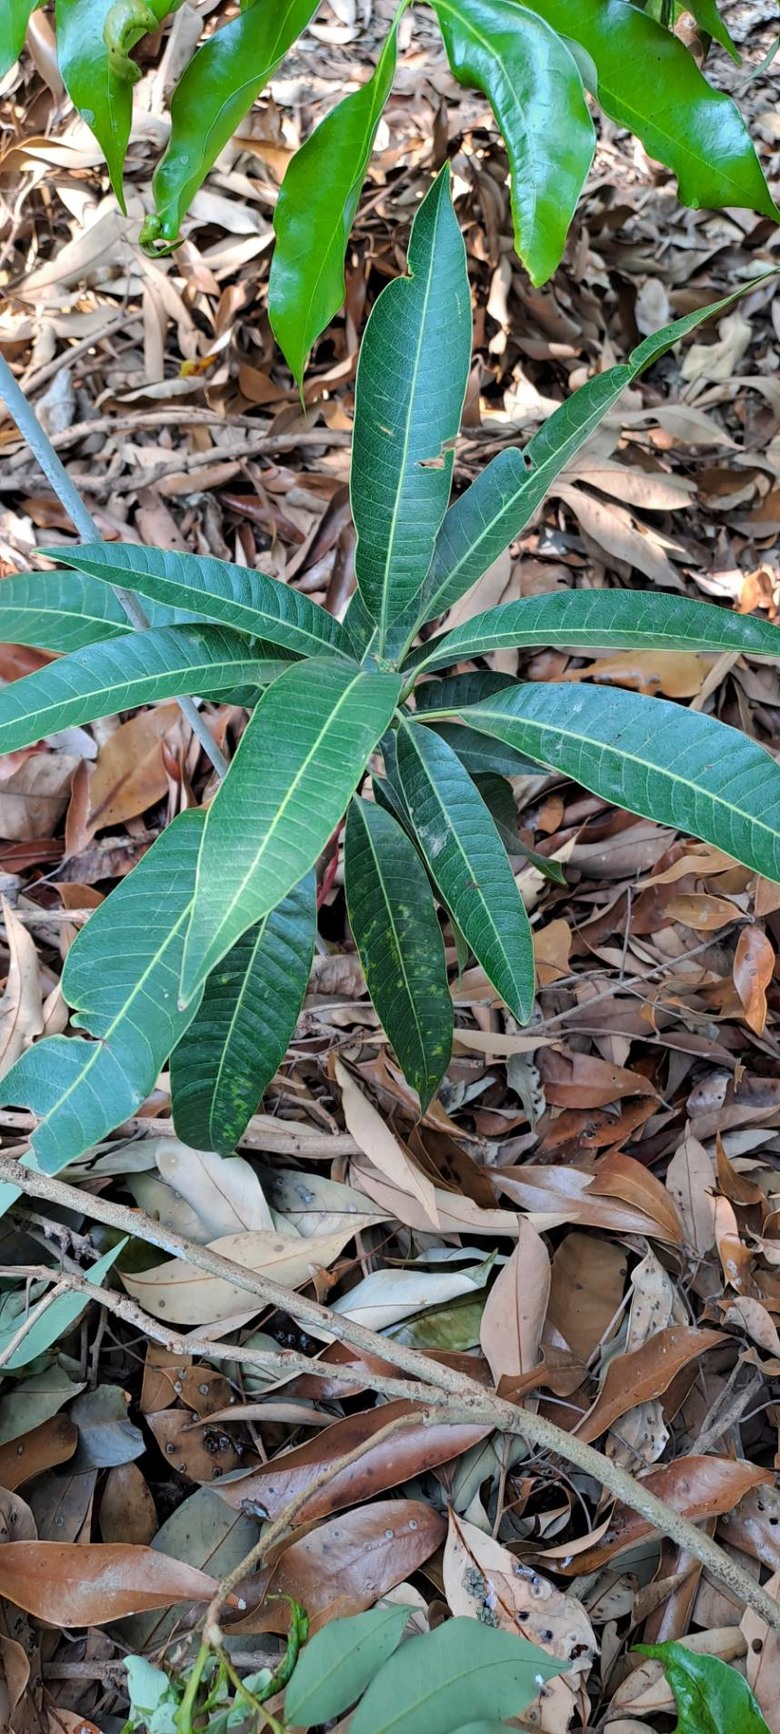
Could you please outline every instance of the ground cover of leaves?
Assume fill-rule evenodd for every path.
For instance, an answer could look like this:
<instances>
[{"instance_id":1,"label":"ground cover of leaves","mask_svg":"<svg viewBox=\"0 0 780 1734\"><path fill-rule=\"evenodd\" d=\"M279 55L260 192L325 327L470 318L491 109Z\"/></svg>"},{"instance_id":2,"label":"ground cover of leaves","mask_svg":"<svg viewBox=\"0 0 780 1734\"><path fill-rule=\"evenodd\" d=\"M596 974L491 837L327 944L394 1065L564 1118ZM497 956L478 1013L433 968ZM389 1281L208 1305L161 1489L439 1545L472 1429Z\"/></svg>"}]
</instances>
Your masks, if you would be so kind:
<instances>
[{"instance_id":1,"label":"ground cover of leaves","mask_svg":"<svg viewBox=\"0 0 780 1734\"><path fill-rule=\"evenodd\" d=\"M607 808L561 778L514 780L520 839L563 867L565 885L515 861L534 926L539 985L534 1023L518 1030L477 968L450 972L457 1016L455 1056L439 1099L420 1125L369 1004L356 957L346 948L340 861L324 863L316 971L291 1050L233 1162L185 1149L174 1137L165 1075L139 1118L64 1178L83 1189L83 1213L29 1201L0 1221L0 1324L4 1331L45 1293L44 1265L66 1284L111 1251L111 1233L90 1225L90 1194L139 1208L201 1247L218 1243L250 1268L288 1280L341 1313L438 1357L591 1441L708 1531L780 1595L780 1337L779 891L706 846ZM777 233L747 212L687 212L636 143L607 124L562 270L534 291L513 255L505 160L483 102L455 86L423 13L403 18L399 70L348 255L346 309L316 347L302 404L274 348L265 309L273 205L286 161L314 121L369 70L390 11L327 5L196 197L184 244L169 261L144 259L135 242L186 12L144 64L128 167L128 217L119 214L92 138L62 97L46 14L36 14L32 50L2 85L0 343L107 537L213 554L270 571L340 613L354 584L347 478L358 336L377 290L403 267L410 219L431 172L450 152L474 295L476 344L456 475L461 487L502 444L525 440L563 396L667 320L706 303L779 256ZM318 1378L272 1379L251 1365L251 1349L293 1348L341 1362L356 1354L306 1337L290 1317L139 1244L105 1283L115 1307L90 1303L22 1378L5 1372L0 1403L0 1543L31 1544L0 1572L0 1721L18 1734L122 1728L127 1649L175 1664L187 1655L209 1583L234 1567L291 1498L389 1421L382 1393ZM249 1589L233 1652L240 1670L277 1653L293 1595L317 1624L388 1597L407 1606L419 1631L452 1611L522 1630L556 1654L578 1654L522 1724L556 1734L591 1723L624 1734L668 1727L673 1704L658 1663L631 1654L631 1643L682 1637L746 1671L773 1734L780 1734L779 1640L674 1545L607 1501L594 1481L522 1443L466 1427L400 1431L319 1488ZM659 586L778 618L780 293L768 286L629 392L524 536L451 614L450 625L498 601L574 587ZM0 764L1 1066L5 1072L32 1039L68 1027L58 977L74 933L173 815L209 795L208 768L175 705L163 704L51 739ZM527 677L612 682L708 710L780 749L778 668L732 656L635 653L587 660L550 651L496 660ZM72 539L67 523L7 419L0 424L0 575L41 564L35 548ZM772 6L739 2L723 8L747 59L740 71L715 54L711 76L740 96L771 182L780 174L780 130L771 68L748 80L772 43ZM47 661L44 654L0 644L0 678L10 681ZM229 704L208 711L217 740L232 752L245 714ZM0 1115L5 1151L21 1150L28 1119ZM123 1549L106 1588L106 1548Z\"/></svg>"}]
</instances>

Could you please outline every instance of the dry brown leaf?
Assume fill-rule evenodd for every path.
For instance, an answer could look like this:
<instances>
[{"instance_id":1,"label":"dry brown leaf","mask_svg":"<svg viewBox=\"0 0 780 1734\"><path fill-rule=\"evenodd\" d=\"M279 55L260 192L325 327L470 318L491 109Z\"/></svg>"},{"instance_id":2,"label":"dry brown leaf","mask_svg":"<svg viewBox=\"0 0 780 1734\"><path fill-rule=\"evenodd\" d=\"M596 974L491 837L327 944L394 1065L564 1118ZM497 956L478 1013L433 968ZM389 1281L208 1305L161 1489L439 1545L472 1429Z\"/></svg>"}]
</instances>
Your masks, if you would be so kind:
<instances>
[{"instance_id":1,"label":"dry brown leaf","mask_svg":"<svg viewBox=\"0 0 780 1734\"><path fill-rule=\"evenodd\" d=\"M0 1006L0 1078L4 1077L15 1062L36 1037L42 1033L44 1025L43 1005L37 951L30 933L3 897L2 902L3 917L9 950L9 970Z\"/></svg>"},{"instance_id":2,"label":"dry brown leaf","mask_svg":"<svg viewBox=\"0 0 780 1734\"><path fill-rule=\"evenodd\" d=\"M98 1625L141 1611L166 1606L175 1601L209 1602L217 1590L217 1580L200 1571L151 1548L120 1544L87 1544L28 1541L11 1543L0 1549L0 1594L28 1613L59 1627Z\"/></svg>"},{"instance_id":3,"label":"dry brown leaf","mask_svg":"<svg viewBox=\"0 0 780 1734\"><path fill-rule=\"evenodd\" d=\"M759 1036L763 1034L767 1017L767 989L772 979L775 966L775 955L772 945L764 932L758 926L746 926L740 933L735 952L733 968L734 983L745 1011L745 1019L751 1029Z\"/></svg>"},{"instance_id":4,"label":"dry brown leaf","mask_svg":"<svg viewBox=\"0 0 780 1734\"><path fill-rule=\"evenodd\" d=\"M711 1456L689 1456L656 1468L641 1477L643 1484L675 1510L696 1521L732 1511L744 1494L752 1488L774 1484L772 1472L736 1459ZM578 1553L575 1566L562 1557L555 1569L568 1576L600 1570L605 1564L654 1533L652 1526L637 1514L622 1506L618 1506L602 1539L591 1548ZM547 1549L547 1557L551 1559L567 1549Z\"/></svg>"},{"instance_id":5,"label":"dry brown leaf","mask_svg":"<svg viewBox=\"0 0 780 1734\"><path fill-rule=\"evenodd\" d=\"M690 652L655 652L639 650L600 658L583 668L567 671L565 679L572 682L586 680L615 685L654 696L660 693L673 698L692 697L698 694L713 665L713 657Z\"/></svg>"},{"instance_id":6,"label":"dry brown leaf","mask_svg":"<svg viewBox=\"0 0 780 1734\"><path fill-rule=\"evenodd\" d=\"M334 1068L336 1080L340 1088L346 1126L373 1166L396 1186L418 1200L428 1220L428 1227L440 1228L435 1188L419 1168L378 1110L360 1088L344 1064L337 1057Z\"/></svg>"},{"instance_id":7,"label":"dry brown leaf","mask_svg":"<svg viewBox=\"0 0 780 1734\"><path fill-rule=\"evenodd\" d=\"M416 1423L381 1441L348 1469L337 1474L315 1493L299 1515L299 1522L308 1522L403 1484L426 1469L454 1459L486 1437L490 1429L484 1426ZM332 1423L317 1436L245 1477L222 1485L216 1490L234 1509L249 1509L247 1502L255 1503L273 1519L330 1463L334 1463L398 1418L416 1413L414 1403L397 1399Z\"/></svg>"},{"instance_id":8,"label":"dry brown leaf","mask_svg":"<svg viewBox=\"0 0 780 1734\"><path fill-rule=\"evenodd\" d=\"M601 1107L628 1096L656 1094L654 1086L642 1075L602 1059L596 1055L570 1051L565 1052L552 1048L539 1054L538 1067L544 1082L546 1099L553 1106L588 1108Z\"/></svg>"},{"instance_id":9,"label":"dry brown leaf","mask_svg":"<svg viewBox=\"0 0 780 1734\"><path fill-rule=\"evenodd\" d=\"M609 1362L604 1382L595 1404L577 1428L577 1436L590 1443L614 1426L615 1422L636 1406L662 1395L680 1370L709 1349L723 1346L723 1335L718 1331L679 1326L671 1326L656 1333L638 1349L615 1357Z\"/></svg>"},{"instance_id":10,"label":"dry brown leaf","mask_svg":"<svg viewBox=\"0 0 780 1734\"><path fill-rule=\"evenodd\" d=\"M123 1285L146 1310L170 1323L192 1326L226 1319L238 1314L249 1317L260 1310L263 1301L222 1278L209 1276L196 1267L177 1260L170 1260L134 1276L121 1272ZM266 1232L247 1232L222 1236L210 1244L210 1249L260 1274L265 1274L292 1290L310 1280L315 1269L328 1269L354 1234L354 1226L349 1223L335 1235L306 1238Z\"/></svg>"},{"instance_id":11,"label":"dry brown leaf","mask_svg":"<svg viewBox=\"0 0 780 1734\"><path fill-rule=\"evenodd\" d=\"M287 1544L263 1582L267 1595L259 1610L229 1629L234 1632L286 1631L290 1613L281 1597L292 1597L307 1609L312 1632L332 1619L346 1617L370 1607L396 1585L406 1581L436 1550L446 1535L445 1520L429 1505L420 1501L401 1499L379 1502L343 1513Z\"/></svg>"},{"instance_id":12,"label":"dry brown leaf","mask_svg":"<svg viewBox=\"0 0 780 1734\"><path fill-rule=\"evenodd\" d=\"M93 763L83 762L74 780L73 795L66 825L66 845L69 855L79 854L100 829L118 825L145 812L167 793L168 781L162 750L163 739L177 724L180 714L176 704L167 702L153 709L139 712L110 735Z\"/></svg>"},{"instance_id":13,"label":"dry brown leaf","mask_svg":"<svg viewBox=\"0 0 780 1734\"><path fill-rule=\"evenodd\" d=\"M55 837L60 819L68 803L72 778L81 761L74 756L58 752L31 752L18 755L9 755L0 778L0 837L19 842L26 842Z\"/></svg>"},{"instance_id":14,"label":"dry brown leaf","mask_svg":"<svg viewBox=\"0 0 780 1734\"><path fill-rule=\"evenodd\" d=\"M527 1220L520 1220L517 1245L492 1286L485 1305L480 1326L480 1342L497 1386L502 1378L516 1379L531 1371L540 1360L540 1347L550 1290L550 1261L544 1242Z\"/></svg>"},{"instance_id":15,"label":"dry brown leaf","mask_svg":"<svg viewBox=\"0 0 780 1734\"><path fill-rule=\"evenodd\" d=\"M593 1235L572 1230L559 1244L552 1258L550 1295L547 1316L548 1325L558 1332L584 1367L617 1317L624 1293L627 1273L627 1258L623 1247Z\"/></svg>"},{"instance_id":16,"label":"dry brown leaf","mask_svg":"<svg viewBox=\"0 0 780 1734\"><path fill-rule=\"evenodd\" d=\"M715 1179L714 1166L702 1144L688 1132L669 1163L666 1175L667 1188L680 1213L688 1243L698 1257L703 1257L715 1245L715 1204L713 1194Z\"/></svg>"},{"instance_id":17,"label":"dry brown leaf","mask_svg":"<svg viewBox=\"0 0 780 1734\"><path fill-rule=\"evenodd\" d=\"M139 1546L149 1545L160 1527L153 1498L146 1479L135 1462L128 1462L111 1467L107 1474L100 1503L99 1524L102 1540L107 1543L124 1542Z\"/></svg>"},{"instance_id":18,"label":"dry brown leaf","mask_svg":"<svg viewBox=\"0 0 780 1734\"><path fill-rule=\"evenodd\" d=\"M73 1420L63 1412L51 1417L21 1437L0 1445L0 1488L15 1490L46 1470L65 1462L74 1454L78 1441L78 1430Z\"/></svg>"}]
</instances>

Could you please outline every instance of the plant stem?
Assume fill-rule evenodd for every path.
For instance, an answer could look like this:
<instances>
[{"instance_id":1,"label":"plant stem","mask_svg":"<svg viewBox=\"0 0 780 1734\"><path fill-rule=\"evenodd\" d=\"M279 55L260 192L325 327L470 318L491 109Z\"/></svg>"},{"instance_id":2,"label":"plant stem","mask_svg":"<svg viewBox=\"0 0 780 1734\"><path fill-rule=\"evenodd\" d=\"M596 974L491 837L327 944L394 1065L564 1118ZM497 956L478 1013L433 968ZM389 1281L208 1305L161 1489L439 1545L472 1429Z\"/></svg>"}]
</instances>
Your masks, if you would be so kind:
<instances>
[{"instance_id":1,"label":"plant stem","mask_svg":"<svg viewBox=\"0 0 780 1734\"><path fill-rule=\"evenodd\" d=\"M394 1365L421 1382L419 1402L435 1405L435 1414L425 1424L483 1424L486 1428L524 1438L539 1449L551 1452L593 1478L615 1498L637 1513L653 1528L674 1540L747 1606L752 1607L773 1631L780 1631L780 1606L745 1570L693 1522L653 1493L652 1489L584 1441L537 1414L490 1393L462 1373L392 1339L383 1337L352 1320L207 1247L189 1241L142 1212L94 1195L87 1200L83 1191L55 1178L30 1169L9 1157L0 1156L0 1179L34 1197L43 1198L83 1213L87 1204L93 1218L138 1237L290 1314L301 1324ZM366 1369L365 1383L381 1390L381 1379Z\"/></svg>"},{"instance_id":2,"label":"plant stem","mask_svg":"<svg viewBox=\"0 0 780 1734\"><path fill-rule=\"evenodd\" d=\"M5 359L0 355L0 396L60 502L84 543L102 542L97 525L88 511L24 393L19 386ZM181 710L218 775L223 778L229 766L190 696L177 700ZM133 629L146 630L150 623L144 610L134 593L114 584L113 589Z\"/></svg>"}]
</instances>

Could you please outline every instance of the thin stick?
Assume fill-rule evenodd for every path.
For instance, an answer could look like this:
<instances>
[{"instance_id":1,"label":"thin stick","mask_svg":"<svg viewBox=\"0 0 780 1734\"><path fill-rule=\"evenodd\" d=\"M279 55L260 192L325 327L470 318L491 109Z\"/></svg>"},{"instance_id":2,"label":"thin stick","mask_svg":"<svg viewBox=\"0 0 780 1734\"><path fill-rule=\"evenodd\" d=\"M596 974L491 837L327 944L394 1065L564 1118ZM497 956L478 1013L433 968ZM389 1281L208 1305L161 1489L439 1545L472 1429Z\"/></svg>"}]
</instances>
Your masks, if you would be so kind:
<instances>
[{"instance_id":1,"label":"thin stick","mask_svg":"<svg viewBox=\"0 0 780 1734\"><path fill-rule=\"evenodd\" d=\"M0 395L58 499L70 517L82 541L86 543L102 542L100 533L32 408L5 360L0 354ZM190 696L178 699L179 707L218 775L223 778L228 768L227 762ZM146 630L150 624L145 612L134 593L114 584L112 588L134 630Z\"/></svg>"},{"instance_id":2,"label":"thin stick","mask_svg":"<svg viewBox=\"0 0 780 1734\"><path fill-rule=\"evenodd\" d=\"M149 1243L293 1316L299 1323L388 1362L451 1398L443 1418L452 1423L478 1424L525 1439L578 1468L699 1561L722 1584L757 1613L773 1630L780 1631L780 1605L710 1538L643 1484L601 1453L542 1416L489 1394L475 1381L443 1363L433 1362L420 1352L378 1334L259 1273L250 1270L209 1248L192 1243L142 1212L84 1192L54 1178L29 1169L9 1157L0 1157L0 1179L28 1194L78 1210L83 1215L86 1207L96 1219ZM365 1383L382 1390L382 1380L366 1371ZM428 1392L420 1391L421 1400L429 1401Z\"/></svg>"}]
</instances>

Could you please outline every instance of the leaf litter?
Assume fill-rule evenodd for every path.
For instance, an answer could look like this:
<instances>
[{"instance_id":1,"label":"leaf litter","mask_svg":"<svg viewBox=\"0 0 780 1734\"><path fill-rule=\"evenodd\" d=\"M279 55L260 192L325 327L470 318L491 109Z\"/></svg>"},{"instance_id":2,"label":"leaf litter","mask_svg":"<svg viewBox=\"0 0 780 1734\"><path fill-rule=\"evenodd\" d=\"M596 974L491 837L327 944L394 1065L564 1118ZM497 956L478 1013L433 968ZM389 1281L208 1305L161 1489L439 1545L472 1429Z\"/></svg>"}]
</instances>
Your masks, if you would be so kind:
<instances>
[{"instance_id":1,"label":"leaf litter","mask_svg":"<svg viewBox=\"0 0 780 1734\"><path fill-rule=\"evenodd\" d=\"M0 1717L14 1734L123 1726L127 1647L172 1667L186 1666L202 1606L294 1494L305 1497L292 1525L226 1617L244 1673L284 1638L293 1596L318 1626L377 1605L409 1607L421 1632L449 1613L530 1636L571 1668L546 1683L523 1725L561 1734L598 1719L624 1734L665 1727L675 1702L659 1661L631 1647L673 1640L742 1672L773 1734L779 1730L777 1635L672 1543L569 1464L473 1423L423 1424L391 1361L305 1331L291 1313L136 1239L101 1267L103 1305L71 1289L67 1325L45 1332L55 1286L84 1278L112 1248L90 1216L90 1194L133 1204L201 1249L214 1249L385 1333L588 1440L713 1534L778 1596L780 1102L777 983L779 892L713 849L604 806L560 777L512 779L520 880L531 914L540 985L532 1025L521 1031L446 935L457 1039L445 1086L420 1125L345 943L341 862L322 885L319 954L290 1052L232 1160L183 1146L173 1133L166 1073L134 1121L67 1172L84 1204L66 1213L30 1201L3 1218L0 1314ZM197 196L185 244L171 260L143 260L112 201L93 141L28 56L3 84L9 131L0 171L7 225L0 341L108 539L205 552L276 574L340 615L355 583L346 489L358 329L380 286L401 267L410 214L448 135L478 319L456 486L505 443L530 435L562 397L649 332L713 298L766 255L767 224L742 212L683 211L644 154L608 123L560 272L534 290L513 258L505 160L480 97L455 86L422 15L412 40L399 30L399 68L348 256L346 308L316 346L301 402L272 345L266 312L271 212L289 154L375 51L391 11L379 0L348 27L324 6L314 55L292 54ZM578 587L662 586L778 619L779 297L771 285L628 393L514 547L451 614L452 626L495 602ZM161 704L58 736L3 762L0 772L0 1068L64 1021L58 979L74 933L174 816L212 793L203 759L174 707ZM539 653L522 655L528 678L613 683L708 710L778 750L778 670L740 657ZM70 543L71 528L5 421L0 509L0 577L41 566L38 546ZM771 46L771 7L734 0L722 9L753 67ZM778 177L777 136L766 70L742 92L768 175ZM137 102L127 186L144 182L149 103ZM231 701L208 707L216 739L234 746L246 714ZM0 677L15 680L48 656L2 645ZM29 1117L0 1115L5 1152L19 1151ZM282 1367L284 1353L319 1358L327 1378ZM141 96L159 75L153 46L141 52ZM563 883L526 864L526 848L561 866ZM725 87L735 71L716 50L712 76ZM373 1436L408 1412L408 1426L373 1445ZM495 666L516 674L519 653L505 652ZM359 1446L358 1465L326 1473Z\"/></svg>"}]
</instances>

